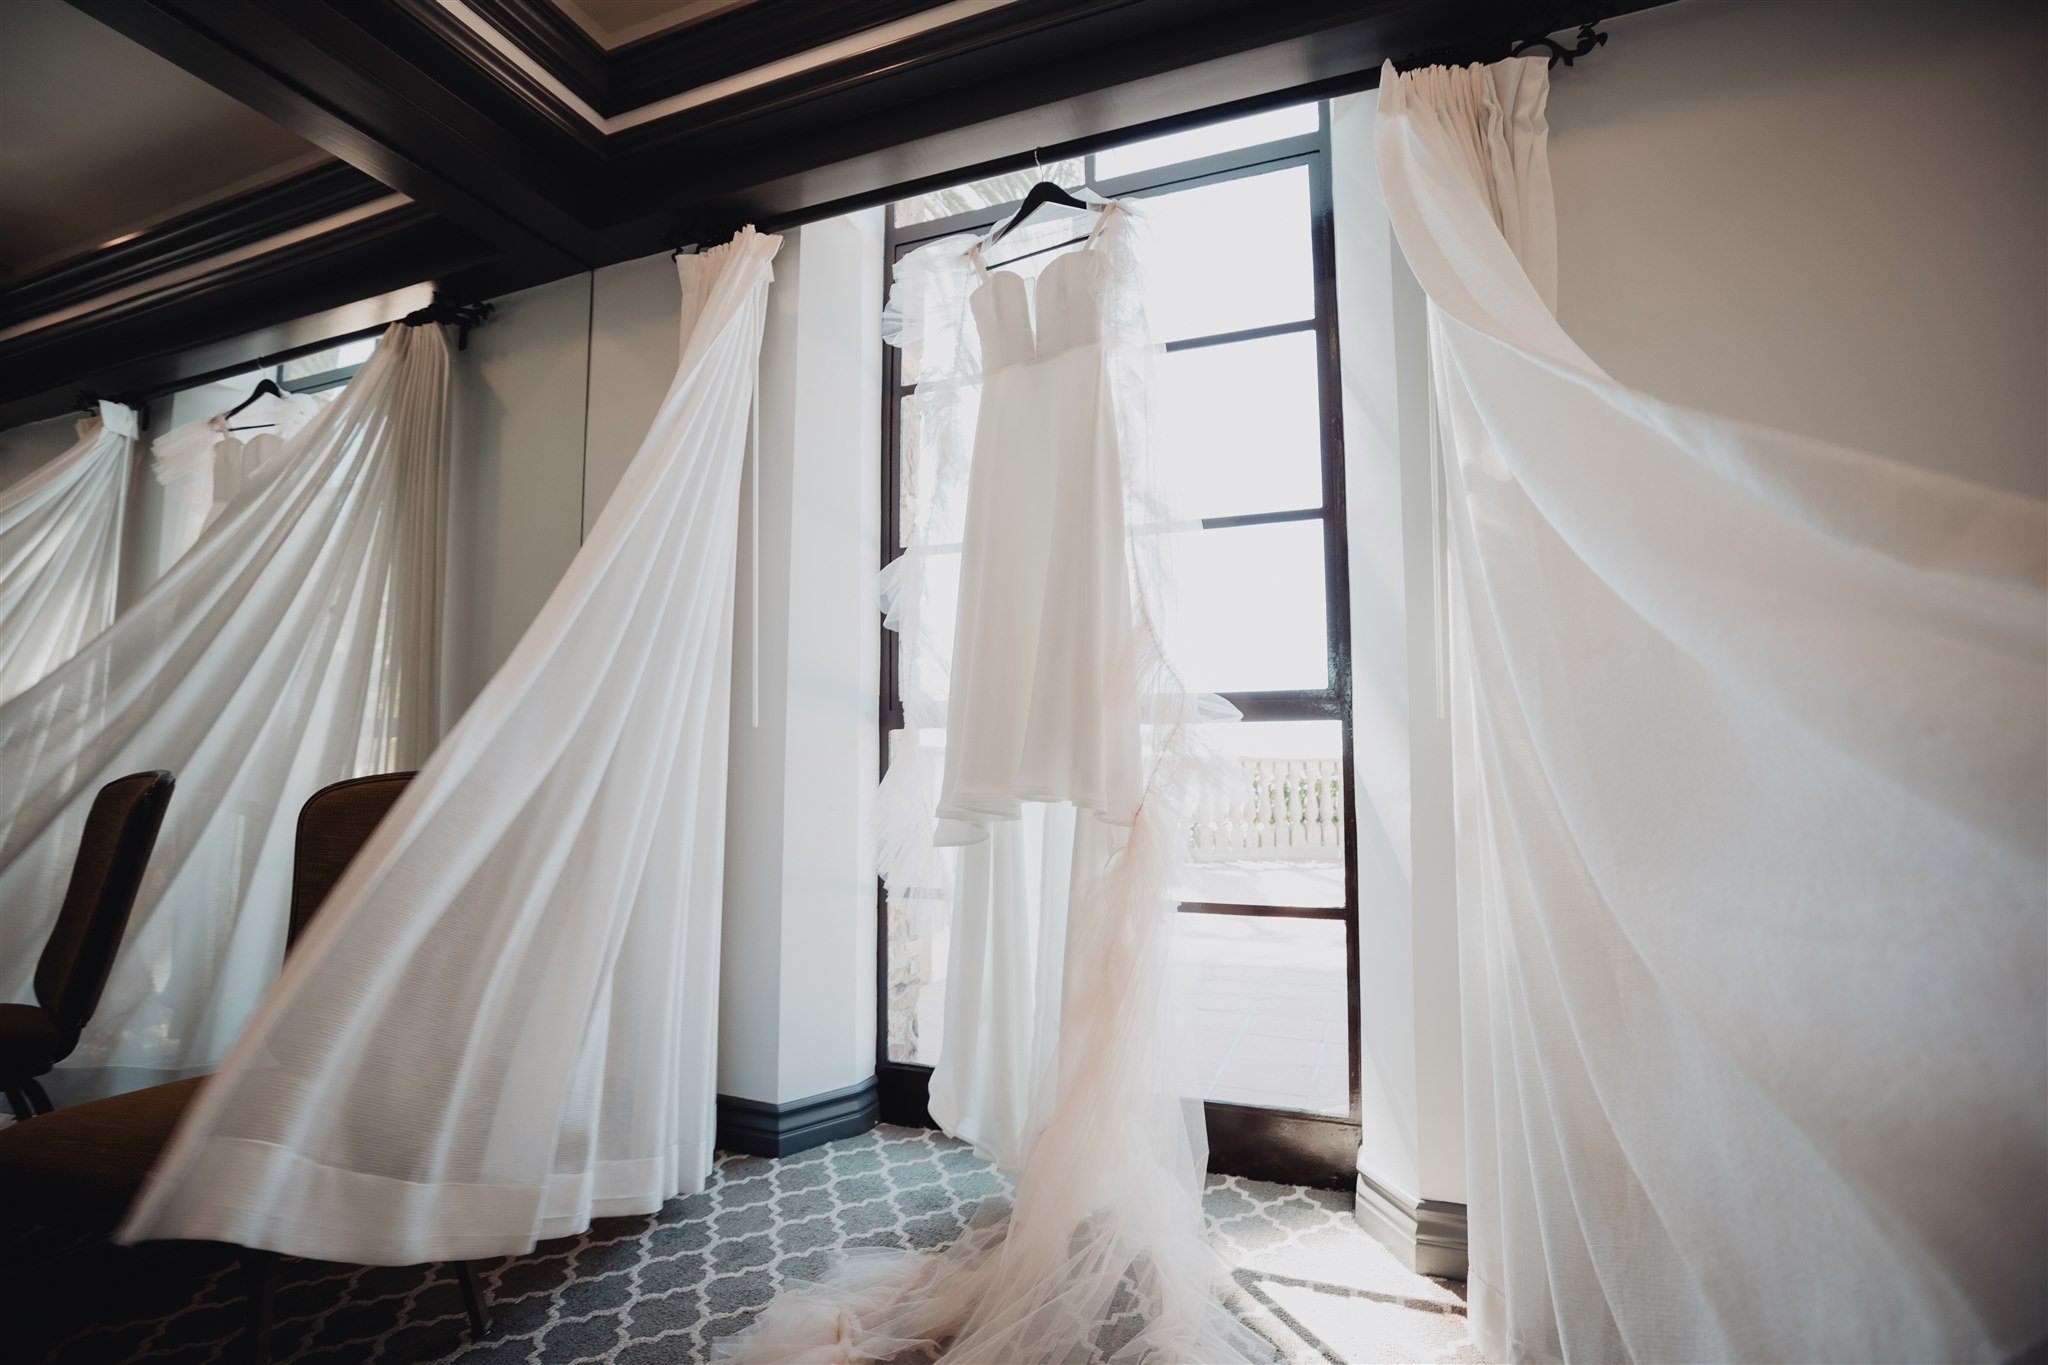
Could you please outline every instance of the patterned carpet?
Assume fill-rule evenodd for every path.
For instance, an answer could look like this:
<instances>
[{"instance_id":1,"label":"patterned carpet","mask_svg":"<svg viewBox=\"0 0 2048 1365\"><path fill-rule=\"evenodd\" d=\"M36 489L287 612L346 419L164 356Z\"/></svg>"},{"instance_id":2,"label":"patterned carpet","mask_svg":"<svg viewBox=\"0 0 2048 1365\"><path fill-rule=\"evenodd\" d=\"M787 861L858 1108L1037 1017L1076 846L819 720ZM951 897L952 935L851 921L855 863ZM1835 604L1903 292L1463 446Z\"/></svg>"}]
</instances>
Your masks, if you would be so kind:
<instances>
[{"instance_id":1,"label":"patterned carpet","mask_svg":"<svg viewBox=\"0 0 2048 1365\"><path fill-rule=\"evenodd\" d=\"M529 1257L479 1264L496 1320L491 1338L471 1345L456 1284L442 1268L365 1268L290 1261L280 1275L273 1346L277 1362L327 1363L460 1361L464 1365L671 1365L708 1359L711 1342L741 1330L787 1277L818 1278L843 1246L939 1248L952 1242L982 1198L1006 1192L1006 1180L967 1147L934 1132L886 1126L785 1160L724 1156L706 1193L677 1199L652 1218L605 1220L583 1237L546 1244ZM1460 1287L1407 1273L1352 1221L1350 1195L1212 1176L1205 1202L1213 1237L1234 1269L1236 1311L1296 1361L1479 1361L1466 1328ZM238 1362L243 1307L239 1271L218 1247L87 1248L37 1265L37 1312L10 1314L10 1358L90 1365ZM42 1328L28 1355L12 1357L24 1321Z\"/></svg>"}]
</instances>

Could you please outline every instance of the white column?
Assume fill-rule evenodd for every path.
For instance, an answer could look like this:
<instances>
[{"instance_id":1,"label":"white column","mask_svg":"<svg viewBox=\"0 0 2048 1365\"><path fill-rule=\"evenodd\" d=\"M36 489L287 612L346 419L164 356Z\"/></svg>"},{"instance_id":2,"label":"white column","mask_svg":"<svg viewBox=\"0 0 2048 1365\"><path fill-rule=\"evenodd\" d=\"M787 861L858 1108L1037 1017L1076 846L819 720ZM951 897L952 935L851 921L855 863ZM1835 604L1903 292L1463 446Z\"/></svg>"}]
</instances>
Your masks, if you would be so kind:
<instances>
[{"instance_id":1,"label":"white column","mask_svg":"<svg viewBox=\"0 0 2048 1365\"><path fill-rule=\"evenodd\" d=\"M876 1052L876 881L865 821L878 770L876 697L879 633L872 583L879 563L881 214L875 211L810 225L789 234L776 261L762 366L759 457L743 488L733 698L719 1060L722 1124L731 1099L758 1115L872 1083ZM759 545L751 521L758 473Z\"/></svg>"},{"instance_id":2,"label":"white column","mask_svg":"<svg viewBox=\"0 0 2048 1365\"><path fill-rule=\"evenodd\" d=\"M1449 730L1439 705L1442 617L1430 450L1425 298L1400 254L1379 197L1370 141L1377 91L1333 103L1332 148L1350 555L1356 776L1352 828L1359 847L1362 1121L1356 1208L1360 1221L1411 1266L1430 1274L1464 1274L1464 1135Z\"/></svg>"}]
</instances>

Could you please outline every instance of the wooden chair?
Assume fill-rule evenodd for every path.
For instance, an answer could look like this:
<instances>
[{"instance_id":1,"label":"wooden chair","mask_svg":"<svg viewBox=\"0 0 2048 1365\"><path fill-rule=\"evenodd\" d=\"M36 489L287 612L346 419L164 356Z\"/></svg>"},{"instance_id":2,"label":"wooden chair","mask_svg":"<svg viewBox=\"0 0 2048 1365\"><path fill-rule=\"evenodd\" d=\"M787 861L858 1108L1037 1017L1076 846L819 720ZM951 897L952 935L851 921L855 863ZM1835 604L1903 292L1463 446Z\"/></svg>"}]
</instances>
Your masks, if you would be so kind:
<instances>
[{"instance_id":1,"label":"wooden chair","mask_svg":"<svg viewBox=\"0 0 2048 1365\"><path fill-rule=\"evenodd\" d=\"M207 1078L197 1076L66 1108L0 1132L0 1219L73 1232L111 1232L126 1212L189 1104ZM303 807L298 824L287 945L291 946L413 774L399 773L352 779L321 789ZM248 1287L247 1341L250 1360L268 1362L272 1294L278 1257L264 1250L237 1248ZM474 1337L489 1333L489 1315L471 1265L460 1261L455 1268Z\"/></svg>"},{"instance_id":2,"label":"wooden chair","mask_svg":"<svg viewBox=\"0 0 2048 1365\"><path fill-rule=\"evenodd\" d=\"M33 980L34 1004L0 1004L0 1085L16 1118L24 1120L51 1111L51 1103L39 1080L73 1051L97 1006L122 939L174 787L172 773L151 770L122 777L99 790L88 812L67 890L53 930L39 958Z\"/></svg>"}]
</instances>

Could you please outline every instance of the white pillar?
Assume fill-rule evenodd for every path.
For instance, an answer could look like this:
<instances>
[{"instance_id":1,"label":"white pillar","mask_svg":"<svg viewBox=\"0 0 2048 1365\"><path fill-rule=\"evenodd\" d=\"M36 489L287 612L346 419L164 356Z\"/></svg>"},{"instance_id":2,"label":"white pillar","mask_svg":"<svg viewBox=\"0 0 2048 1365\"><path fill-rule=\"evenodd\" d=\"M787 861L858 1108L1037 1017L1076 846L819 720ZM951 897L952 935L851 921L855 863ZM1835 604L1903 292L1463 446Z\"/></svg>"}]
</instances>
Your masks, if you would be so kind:
<instances>
[{"instance_id":1,"label":"white pillar","mask_svg":"<svg viewBox=\"0 0 2048 1365\"><path fill-rule=\"evenodd\" d=\"M742 489L721 987L719 1082L722 1140L757 1150L793 1151L873 1122L876 1043L876 880L865 820L877 775L879 631L872 586L879 562L881 213L873 210L790 232L776 261L762 365L759 457ZM759 545L751 519L759 474Z\"/></svg>"},{"instance_id":2,"label":"white pillar","mask_svg":"<svg viewBox=\"0 0 2048 1365\"><path fill-rule=\"evenodd\" d=\"M1377 91L1333 102L1332 151L1345 431L1354 686L1355 793L1352 827L1359 849L1362 1124L1356 1207L1360 1222L1414 1269L1463 1276L1465 1171L1449 728L1439 709L1442 617L1431 482L1425 300L1394 239L1380 196L1370 143Z\"/></svg>"}]
</instances>

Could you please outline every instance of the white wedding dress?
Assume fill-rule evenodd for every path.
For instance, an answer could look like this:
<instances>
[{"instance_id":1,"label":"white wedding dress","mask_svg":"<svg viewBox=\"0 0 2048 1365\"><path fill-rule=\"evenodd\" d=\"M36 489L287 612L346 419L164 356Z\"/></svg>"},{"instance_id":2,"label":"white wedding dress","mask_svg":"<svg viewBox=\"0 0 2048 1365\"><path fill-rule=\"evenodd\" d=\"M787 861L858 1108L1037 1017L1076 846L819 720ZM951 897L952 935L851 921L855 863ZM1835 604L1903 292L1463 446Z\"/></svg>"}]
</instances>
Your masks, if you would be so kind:
<instances>
[{"instance_id":1,"label":"white wedding dress","mask_svg":"<svg viewBox=\"0 0 2048 1365\"><path fill-rule=\"evenodd\" d=\"M877 808L881 861L893 895L949 895L953 913L945 1034L930 1093L934 1118L1017 1172L1015 1206L986 1200L963 1236L943 1253L855 1252L822 1284L789 1287L725 1353L760 1362L873 1360L912 1350L959 1362L1052 1362L1103 1356L1123 1360L1234 1361L1274 1354L1223 1307L1224 1267L1202 1236L1202 1109L1177 1095L1162 1005L1175 910L1168 887L1185 849L1196 701L1174 677L1159 639L1161 558L1172 526L1154 495L1144 434L1152 348L1144 321L1137 219L1121 204L1104 204L1081 249L1033 265L1038 277L987 267L971 238L937 241L897 263L892 335L918 385L905 434L908 540L883 582L889 624L899 633L905 722ZM1074 223L1063 219L1014 233L1005 251L1063 244ZM946 603L944 564L958 556L958 602ZM917 735L943 725L942 755Z\"/></svg>"},{"instance_id":2,"label":"white wedding dress","mask_svg":"<svg viewBox=\"0 0 2048 1365\"><path fill-rule=\"evenodd\" d=\"M1114 215L1100 216L1083 249L1051 260L1037 277L1034 301L1023 275L986 268L979 244L968 255L980 281L969 302L980 340L984 382L968 494L952 659L944 775L937 815L949 823L941 842L985 837L987 821L1020 818L1023 802L1069 802L1116 826L1129 827L1142 793L1135 689L1129 670L1132 624L1121 469L1112 394L1104 373L1095 242Z\"/></svg>"},{"instance_id":3,"label":"white wedding dress","mask_svg":"<svg viewBox=\"0 0 2048 1365\"><path fill-rule=\"evenodd\" d=\"M265 395L232 417L224 412L179 425L152 443L152 470L164 493L163 530L158 556L158 576L169 569L220 517L239 490L324 408L321 400L303 394ZM254 436L242 437L241 431L256 431Z\"/></svg>"}]
</instances>

